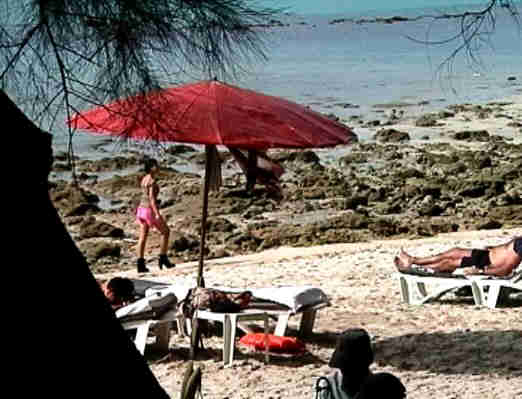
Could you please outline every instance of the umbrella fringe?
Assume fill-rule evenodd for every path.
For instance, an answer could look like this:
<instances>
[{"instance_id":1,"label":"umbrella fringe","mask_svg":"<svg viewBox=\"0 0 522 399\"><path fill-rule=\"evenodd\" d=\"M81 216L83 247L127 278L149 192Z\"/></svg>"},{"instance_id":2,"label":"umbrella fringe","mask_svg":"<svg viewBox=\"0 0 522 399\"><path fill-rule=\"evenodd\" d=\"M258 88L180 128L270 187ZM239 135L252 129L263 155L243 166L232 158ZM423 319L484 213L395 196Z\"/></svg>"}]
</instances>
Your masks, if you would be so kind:
<instances>
[{"instance_id":1,"label":"umbrella fringe","mask_svg":"<svg viewBox=\"0 0 522 399\"><path fill-rule=\"evenodd\" d=\"M218 153L217 149L215 145L211 145L207 154L209 158L209 165L210 163L209 172L209 190L214 191L219 191L222 184L221 160Z\"/></svg>"}]
</instances>

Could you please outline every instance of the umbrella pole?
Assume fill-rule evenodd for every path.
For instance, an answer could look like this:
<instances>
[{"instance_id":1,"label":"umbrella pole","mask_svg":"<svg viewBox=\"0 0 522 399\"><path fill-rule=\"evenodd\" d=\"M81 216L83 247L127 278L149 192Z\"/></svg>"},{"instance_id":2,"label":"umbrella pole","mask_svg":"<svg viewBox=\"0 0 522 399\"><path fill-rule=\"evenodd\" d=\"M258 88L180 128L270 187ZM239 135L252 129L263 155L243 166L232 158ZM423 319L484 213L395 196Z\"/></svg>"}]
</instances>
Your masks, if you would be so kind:
<instances>
[{"instance_id":1,"label":"umbrella pole","mask_svg":"<svg viewBox=\"0 0 522 399\"><path fill-rule=\"evenodd\" d=\"M197 287L205 287L203 275L204 257L206 230L206 223L208 212L208 198L210 183L210 176L211 158L210 156L211 146L206 144L205 148L206 160L204 184L202 192L202 200L203 204L202 209L202 213L200 245L200 253L197 278ZM201 341L201 331L198 320L195 316L192 321L191 345L190 348L189 357L191 360L195 359L195 355L199 349L199 344Z\"/></svg>"},{"instance_id":2,"label":"umbrella pole","mask_svg":"<svg viewBox=\"0 0 522 399\"><path fill-rule=\"evenodd\" d=\"M204 185L202 193L202 213L201 228L200 251L199 263L198 267L197 284L198 287L204 287L205 285L203 276L204 258L205 245L206 233L206 223L208 212L208 199L210 183L209 180L211 163L211 159L210 154L211 148L210 144L205 146L206 159L205 172Z\"/></svg>"}]
</instances>

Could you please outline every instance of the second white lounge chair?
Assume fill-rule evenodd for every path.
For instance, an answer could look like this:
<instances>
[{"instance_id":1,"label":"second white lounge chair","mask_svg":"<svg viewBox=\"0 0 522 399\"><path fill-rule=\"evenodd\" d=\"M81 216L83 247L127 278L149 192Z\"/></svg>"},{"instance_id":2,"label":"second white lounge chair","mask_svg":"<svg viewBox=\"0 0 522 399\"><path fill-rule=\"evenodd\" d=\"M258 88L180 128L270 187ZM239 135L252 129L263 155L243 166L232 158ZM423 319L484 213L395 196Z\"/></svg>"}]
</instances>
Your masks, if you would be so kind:
<instances>
[{"instance_id":1,"label":"second white lounge chair","mask_svg":"<svg viewBox=\"0 0 522 399\"><path fill-rule=\"evenodd\" d=\"M503 295L503 293L509 293L510 290L522 291L522 268L520 268L508 278L492 277L474 279L473 282L476 286L475 290L477 294L475 300L478 305L485 306L491 308L495 308L499 300Z\"/></svg>"},{"instance_id":2,"label":"second white lounge chair","mask_svg":"<svg viewBox=\"0 0 522 399\"><path fill-rule=\"evenodd\" d=\"M419 270L406 273L397 271L396 276L399 281L402 301L409 304L419 305L439 298L448 293L463 287L470 287L473 297L475 305L480 306L486 306L490 308L495 308L504 289L507 293L508 289L522 290L522 269L515 272L508 278L478 275L472 275L441 273L430 273ZM429 294L426 287L428 284L438 287Z\"/></svg>"},{"instance_id":3,"label":"second white lounge chair","mask_svg":"<svg viewBox=\"0 0 522 399\"><path fill-rule=\"evenodd\" d=\"M397 272L396 275L399 281L402 301L408 304L419 305L437 299L450 292L463 287L469 287L471 288L475 304L480 305L480 295L478 291L478 287L473 284L473 277L461 274L439 273L430 273L419 270L410 272ZM427 285L433 285L435 287L430 294L427 289Z\"/></svg>"}]
</instances>

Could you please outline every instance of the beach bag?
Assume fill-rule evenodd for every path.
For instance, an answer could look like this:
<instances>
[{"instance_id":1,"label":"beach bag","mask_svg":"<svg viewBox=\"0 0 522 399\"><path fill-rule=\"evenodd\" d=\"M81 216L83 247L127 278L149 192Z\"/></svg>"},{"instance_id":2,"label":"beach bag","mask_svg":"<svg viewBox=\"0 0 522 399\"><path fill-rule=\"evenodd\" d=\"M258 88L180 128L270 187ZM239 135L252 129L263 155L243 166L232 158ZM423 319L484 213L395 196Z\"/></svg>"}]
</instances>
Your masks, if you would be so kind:
<instances>
[{"instance_id":1,"label":"beach bag","mask_svg":"<svg viewBox=\"0 0 522 399\"><path fill-rule=\"evenodd\" d=\"M240 340L240 344L251 347L257 350L263 351L268 345L268 351L275 353L287 353L292 354L303 353L306 349L304 343L295 337L281 336L277 336L272 334L256 333L251 333L244 335Z\"/></svg>"},{"instance_id":2,"label":"beach bag","mask_svg":"<svg viewBox=\"0 0 522 399\"><path fill-rule=\"evenodd\" d=\"M245 293L251 296L249 290L238 294L231 294L220 290L209 288L197 287L189 290L186 297L181 303L183 315L187 318L192 318L196 310L200 309L220 313L237 313L245 306L247 301L244 300Z\"/></svg>"}]
</instances>

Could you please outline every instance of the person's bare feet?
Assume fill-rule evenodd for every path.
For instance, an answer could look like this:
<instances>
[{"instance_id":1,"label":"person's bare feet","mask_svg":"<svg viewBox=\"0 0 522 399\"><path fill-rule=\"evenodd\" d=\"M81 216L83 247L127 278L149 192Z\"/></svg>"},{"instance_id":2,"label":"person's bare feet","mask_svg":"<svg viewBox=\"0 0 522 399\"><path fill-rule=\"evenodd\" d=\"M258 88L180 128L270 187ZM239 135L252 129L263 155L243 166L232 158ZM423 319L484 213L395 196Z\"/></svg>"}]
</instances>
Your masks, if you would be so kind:
<instances>
[{"instance_id":1,"label":"person's bare feet","mask_svg":"<svg viewBox=\"0 0 522 399\"><path fill-rule=\"evenodd\" d=\"M411 269L413 258L409 255L401 248L399 255L394 258L394 263L399 271L405 271Z\"/></svg>"}]
</instances>

